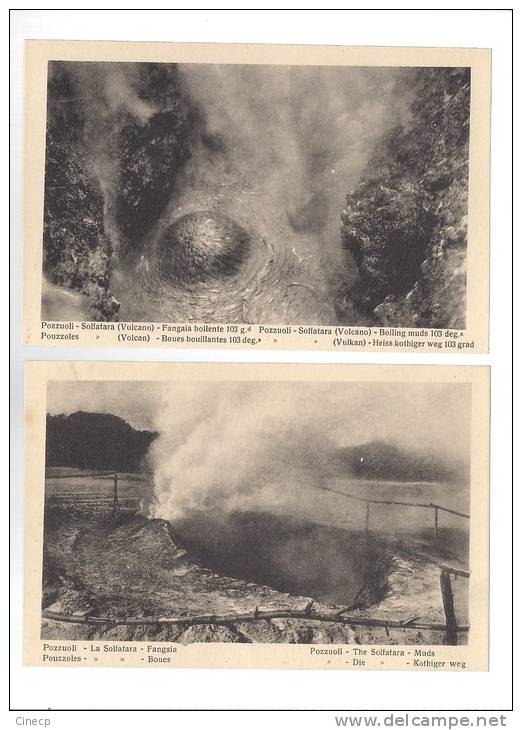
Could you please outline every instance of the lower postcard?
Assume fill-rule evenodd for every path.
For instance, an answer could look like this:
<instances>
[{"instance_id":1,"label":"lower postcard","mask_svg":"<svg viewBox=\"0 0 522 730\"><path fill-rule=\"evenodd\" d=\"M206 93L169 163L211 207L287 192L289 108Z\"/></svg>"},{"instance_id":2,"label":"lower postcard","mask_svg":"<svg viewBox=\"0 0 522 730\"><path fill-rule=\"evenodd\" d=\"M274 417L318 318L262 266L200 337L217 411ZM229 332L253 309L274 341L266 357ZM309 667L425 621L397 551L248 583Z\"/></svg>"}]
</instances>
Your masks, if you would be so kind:
<instances>
[{"instance_id":1,"label":"lower postcard","mask_svg":"<svg viewBox=\"0 0 522 730\"><path fill-rule=\"evenodd\" d=\"M489 530L489 368L458 366L188 364L33 362L26 369L26 460L24 664L55 667L166 667L349 669L353 670L480 671L488 670Z\"/></svg>"}]
</instances>

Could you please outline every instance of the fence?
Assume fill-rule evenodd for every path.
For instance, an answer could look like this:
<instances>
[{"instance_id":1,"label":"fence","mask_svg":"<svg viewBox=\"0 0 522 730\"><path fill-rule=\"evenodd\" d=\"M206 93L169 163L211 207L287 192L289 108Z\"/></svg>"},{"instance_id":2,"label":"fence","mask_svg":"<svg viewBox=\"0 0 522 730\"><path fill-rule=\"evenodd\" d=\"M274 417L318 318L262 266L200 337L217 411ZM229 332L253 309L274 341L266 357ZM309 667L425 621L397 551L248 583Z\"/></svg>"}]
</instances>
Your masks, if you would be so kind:
<instances>
[{"instance_id":1,"label":"fence","mask_svg":"<svg viewBox=\"0 0 522 730\"><path fill-rule=\"evenodd\" d=\"M433 503L419 503L402 501L371 499L362 497L328 487L314 487L319 490L333 493L349 499L365 503L366 505L365 528L365 533L370 531L370 512L372 504L394 505L429 509L433 509L433 534L434 542L438 544L439 536L439 510L470 520L470 515Z\"/></svg>"},{"instance_id":2,"label":"fence","mask_svg":"<svg viewBox=\"0 0 522 730\"><path fill-rule=\"evenodd\" d=\"M108 502L112 504L112 511L113 517L118 517L121 510L121 503L118 484L121 476L124 476L126 481L137 482L144 482L148 481L147 477L136 474L131 475L127 474L123 475L115 470L108 472L101 472L86 474L68 474L46 475L46 480L85 479L112 480L112 494L108 496L100 496L99 494L75 492L73 493L69 492L60 494L56 494L49 495L51 499L69 499L74 498L76 503Z\"/></svg>"},{"instance_id":3,"label":"fence","mask_svg":"<svg viewBox=\"0 0 522 730\"><path fill-rule=\"evenodd\" d=\"M471 515L434 503L420 503L403 501L374 499L366 498L328 487L313 487L318 490L336 494L366 504L365 527L365 533L370 532L371 510L371 504L389 505L422 508L433 510L433 539L436 544L439 540L439 512L442 511L469 520ZM118 489L119 472L110 472L84 474L46 475L46 479L74 479L85 478L112 479L113 485L112 498L101 498L87 494L74 494L75 498L79 501L89 501L93 499L102 501L111 499L113 507L113 515L118 516L120 512L120 503ZM138 475L124 476L127 481L143 482L148 481L146 477ZM53 495L53 497L71 497L70 493L62 495Z\"/></svg>"}]
</instances>

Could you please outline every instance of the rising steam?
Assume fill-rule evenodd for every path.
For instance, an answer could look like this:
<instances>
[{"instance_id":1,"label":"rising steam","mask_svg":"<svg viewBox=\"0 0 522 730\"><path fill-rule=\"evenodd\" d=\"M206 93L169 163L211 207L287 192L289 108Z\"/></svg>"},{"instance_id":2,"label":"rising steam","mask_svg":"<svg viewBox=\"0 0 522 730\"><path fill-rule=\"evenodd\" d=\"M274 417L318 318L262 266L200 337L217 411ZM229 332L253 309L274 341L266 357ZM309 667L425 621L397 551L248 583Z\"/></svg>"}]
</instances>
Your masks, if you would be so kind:
<instances>
[{"instance_id":1,"label":"rising steam","mask_svg":"<svg viewBox=\"0 0 522 730\"><path fill-rule=\"evenodd\" d=\"M120 193L132 182L133 196L145 196L158 169L147 170L152 141L146 130L161 108L162 97L139 63L77 63L51 63L49 69L49 119L58 119L66 112L62 127L78 137L81 150L97 178L104 198L104 230L112 245L111 293L120 304L120 319L166 321L258 321L274 323L327 324L337 321L336 303L339 289L357 280L357 267L342 250L339 230L346 194L357 183L377 143L384 133L407 116L410 100L408 77L412 69L312 66L180 64L169 89L178 95L185 114L182 133L165 126L160 142L172 136L170 150L180 146L180 153L154 183L167 193L134 242L130 231L121 226ZM210 268L209 283L191 280L190 296L179 290L185 271L164 282L160 267L154 268L164 231L180 216L207 209L228 217L249 234L252 244L238 266ZM124 124L130 124L134 141L131 182L120 171L118 134ZM136 260L144 262L146 274L133 268Z\"/></svg>"},{"instance_id":2,"label":"rising steam","mask_svg":"<svg viewBox=\"0 0 522 730\"><path fill-rule=\"evenodd\" d=\"M339 218L348 190L357 183L379 138L407 114L410 99L407 93L398 93L398 81L408 74L408 70L388 68L299 67L295 66L187 64L179 67L190 97L202 113L202 142L193 146L193 153L171 207L181 209L211 202L238 216L241 221L254 227L276 247L312 256L316 271L323 268L328 279L353 277L356 273L344 270L339 237ZM252 197L238 203L238 193L249 189Z\"/></svg>"},{"instance_id":3,"label":"rising steam","mask_svg":"<svg viewBox=\"0 0 522 730\"><path fill-rule=\"evenodd\" d=\"M217 385L178 386L167 396L155 426L161 435L152 447L151 462L154 466L155 501L151 509L155 516L175 521L191 510L225 511L271 510L311 518L316 511L318 500L316 487L326 486L340 476L334 458L335 448L380 440L390 442L414 452L430 454L446 463L468 461L469 439L469 390L464 386L407 384L353 384L255 383L235 384L225 383Z\"/></svg>"},{"instance_id":4,"label":"rising steam","mask_svg":"<svg viewBox=\"0 0 522 730\"><path fill-rule=\"evenodd\" d=\"M406 100L395 92L400 70L360 68L190 64L182 66L182 75L192 98L202 111L206 138L222 144L222 149L239 171L262 183L266 177L281 195L283 204L298 206L308 202L314 194L320 193L323 206L336 205L335 192L338 188L342 201L349 186L356 181L373 148L376 139L404 113ZM204 161L196 155L191 164L196 168Z\"/></svg>"},{"instance_id":5,"label":"rising steam","mask_svg":"<svg viewBox=\"0 0 522 730\"><path fill-rule=\"evenodd\" d=\"M226 513L257 510L315 519L321 510L326 520L324 493L316 487L332 486L335 480L351 478L343 464L341 472L334 456L337 449L380 441L394 445L410 453L428 455L435 463L461 467L461 477L447 487L442 499L456 499L455 508L465 508L469 490L468 476L470 440L470 387L464 384L410 383L202 382L198 383L104 382L62 381L48 385L48 413L55 414L81 410L111 413L125 419L136 428L153 430L159 433L148 454L147 465L153 472L154 497L149 507L150 515L175 521L196 510Z\"/></svg>"}]
</instances>

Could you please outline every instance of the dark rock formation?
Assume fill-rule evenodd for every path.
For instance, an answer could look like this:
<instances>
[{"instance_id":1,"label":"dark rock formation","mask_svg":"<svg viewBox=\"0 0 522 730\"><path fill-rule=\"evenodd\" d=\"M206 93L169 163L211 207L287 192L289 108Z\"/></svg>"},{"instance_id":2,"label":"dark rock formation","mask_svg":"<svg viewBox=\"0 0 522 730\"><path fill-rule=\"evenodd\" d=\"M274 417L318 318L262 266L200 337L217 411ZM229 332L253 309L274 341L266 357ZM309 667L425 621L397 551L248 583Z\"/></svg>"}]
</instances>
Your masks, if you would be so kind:
<instances>
[{"instance_id":1,"label":"dark rock formation","mask_svg":"<svg viewBox=\"0 0 522 730\"><path fill-rule=\"evenodd\" d=\"M43 271L50 282L85 295L93 320L111 320L117 318L119 306L110 293L111 260L112 246L104 230L104 201L99 182L89 161L83 143L85 123L85 107L82 103L80 85L67 64L50 64L49 75L45 176L43 247Z\"/></svg>"},{"instance_id":2,"label":"dark rock formation","mask_svg":"<svg viewBox=\"0 0 522 730\"><path fill-rule=\"evenodd\" d=\"M121 118L113 134L113 150L118 168L118 179L115 206L118 225L131 244L138 242L157 222L173 192L177 180L184 164L190 155L190 134L196 120L182 89L176 64L140 63L136 91L142 100L151 104L155 110L145 122L129 114Z\"/></svg>"},{"instance_id":3,"label":"dark rock formation","mask_svg":"<svg viewBox=\"0 0 522 730\"><path fill-rule=\"evenodd\" d=\"M197 124L189 99L182 89L176 64L141 63L137 64L51 62L49 66L45 182L44 247L44 273L51 283L85 295L91 320L113 320L118 318L119 305L110 294L110 283L116 256L137 255L139 242L155 226L171 196L183 165L190 154L189 136Z\"/></svg>"},{"instance_id":4,"label":"dark rock formation","mask_svg":"<svg viewBox=\"0 0 522 730\"><path fill-rule=\"evenodd\" d=\"M43 271L51 282L86 295L93 320L111 320L116 318L119 306L110 294L111 254L111 244L104 232L103 219L104 202L98 182L81 152L67 141L56 141L53 135L48 135L46 155L45 202L43 244Z\"/></svg>"},{"instance_id":5,"label":"dark rock formation","mask_svg":"<svg viewBox=\"0 0 522 730\"><path fill-rule=\"evenodd\" d=\"M376 150L360 183L347 197L347 205L341 216L343 245L354 256L361 281L349 292L362 311L374 317L376 322L390 325L465 328L465 316L470 78L469 68L427 68L413 70L409 81L413 95L409 121L392 129Z\"/></svg>"}]
</instances>

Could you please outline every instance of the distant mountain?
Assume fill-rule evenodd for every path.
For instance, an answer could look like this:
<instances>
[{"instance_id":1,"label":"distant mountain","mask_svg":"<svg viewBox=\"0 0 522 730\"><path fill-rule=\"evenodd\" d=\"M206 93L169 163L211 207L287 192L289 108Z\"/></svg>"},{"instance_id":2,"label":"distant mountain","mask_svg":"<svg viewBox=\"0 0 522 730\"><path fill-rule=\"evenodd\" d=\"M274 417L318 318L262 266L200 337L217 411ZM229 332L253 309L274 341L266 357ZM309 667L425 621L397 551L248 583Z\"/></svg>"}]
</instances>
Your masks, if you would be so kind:
<instances>
[{"instance_id":1,"label":"distant mountain","mask_svg":"<svg viewBox=\"0 0 522 730\"><path fill-rule=\"evenodd\" d=\"M336 452L338 468L356 477L389 480L412 481L452 481L464 472L464 466L459 463L451 463L443 457L406 451L390 443L376 440L352 447L340 447Z\"/></svg>"},{"instance_id":2,"label":"distant mountain","mask_svg":"<svg viewBox=\"0 0 522 730\"><path fill-rule=\"evenodd\" d=\"M47 415L46 432L46 466L66 466L80 468L101 469L133 472L141 470L143 460L152 442L159 435L155 432L136 430L122 418L106 413L94 413L79 411L68 415Z\"/></svg>"}]
</instances>

